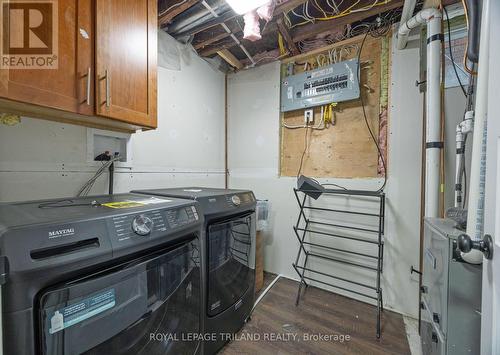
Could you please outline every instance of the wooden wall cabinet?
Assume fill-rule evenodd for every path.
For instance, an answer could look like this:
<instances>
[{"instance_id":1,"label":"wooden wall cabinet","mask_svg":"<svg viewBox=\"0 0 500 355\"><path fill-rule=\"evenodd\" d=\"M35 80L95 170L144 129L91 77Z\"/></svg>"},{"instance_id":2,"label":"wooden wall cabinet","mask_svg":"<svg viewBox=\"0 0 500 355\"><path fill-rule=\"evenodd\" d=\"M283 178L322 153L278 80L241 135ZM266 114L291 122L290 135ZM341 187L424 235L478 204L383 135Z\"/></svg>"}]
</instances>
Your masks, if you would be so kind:
<instances>
[{"instance_id":1,"label":"wooden wall cabinet","mask_svg":"<svg viewBox=\"0 0 500 355\"><path fill-rule=\"evenodd\" d=\"M157 85L157 0L138 1L134 0L97 0L96 5L96 72L97 94L97 111L98 115L104 116L150 127L156 127Z\"/></svg>"},{"instance_id":2,"label":"wooden wall cabinet","mask_svg":"<svg viewBox=\"0 0 500 355\"><path fill-rule=\"evenodd\" d=\"M0 111L118 131L134 131L138 129L153 129L157 126L157 2L153 0L57 0L58 37L58 69L0 69Z\"/></svg>"}]
</instances>

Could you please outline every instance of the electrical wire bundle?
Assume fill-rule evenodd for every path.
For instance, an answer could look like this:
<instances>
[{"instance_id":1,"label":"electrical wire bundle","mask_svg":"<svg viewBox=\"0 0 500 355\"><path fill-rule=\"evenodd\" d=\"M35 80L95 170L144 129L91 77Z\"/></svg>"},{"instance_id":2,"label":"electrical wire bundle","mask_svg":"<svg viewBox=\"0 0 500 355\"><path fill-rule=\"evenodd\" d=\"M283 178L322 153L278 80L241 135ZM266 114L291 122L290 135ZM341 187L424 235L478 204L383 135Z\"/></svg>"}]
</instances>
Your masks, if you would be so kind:
<instances>
[{"instance_id":1,"label":"electrical wire bundle","mask_svg":"<svg viewBox=\"0 0 500 355\"><path fill-rule=\"evenodd\" d=\"M302 6L302 11L297 13L294 9L284 14L285 22L290 29L310 23L314 23L317 21L326 21L346 16L358 12L362 12L370 10L375 7L390 3L393 0L375 0L371 5L356 7L360 4L361 0L357 0L351 5L341 10L344 0L339 1L338 3L334 0L327 0L326 3L330 9L325 9L319 4L317 0L311 0L306 2ZM290 16L290 13L295 18L302 20L304 20L297 23L292 23ZM311 15L312 8L316 12L320 13L319 17Z\"/></svg>"},{"instance_id":2,"label":"electrical wire bundle","mask_svg":"<svg viewBox=\"0 0 500 355\"><path fill-rule=\"evenodd\" d=\"M298 46L301 52L306 52L341 41L343 40L361 35L369 31L372 37L381 37L386 35L390 30L393 24L399 21L402 9L395 9L379 15L371 21L365 21L353 24L346 25L342 33L333 34L329 34L324 37L319 37L312 39L303 40L298 43Z\"/></svg>"},{"instance_id":3,"label":"electrical wire bundle","mask_svg":"<svg viewBox=\"0 0 500 355\"><path fill-rule=\"evenodd\" d=\"M107 170L109 169L109 167L117 161L120 160L120 157L121 156L117 155L113 157L108 161L103 162L102 166L98 169L94 176L87 181L78 192L77 197L86 196L89 194L98 178Z\"/></svg>"},{"instance_id":4,"label":"electrical wire bundle","mask_svg":"<svg viewBox=\"0 0 500 355\"><path fill-rule=\"evenodd\" d=\"M376 147L378 155L382 163L384 171L384 181L382 185L376 192L380 192L383 191L387 184L387 167L385 157L372 128L369 123L366 111L365 102L361 93L360 98L364 120L368 131L373 142ZM301 156L299 168L297 174L297 178L301 174L305 156L310 142L308 138L309 128L314 129L325 129L327 125L324 112L324 108L322 106L321 120L320 124L315 127L305 125L299 126L289 126L283 123L283 127L291 129L300 128L305 128L305 146ZM361 82L360 78L361 72L361 54L367 38L370 35L376 38L378 33L372 26L366 30L363 38L357 52L358 66L357 74L359 83ZM326 118L331 118L327 112ZM339 185L335 185L336 187L345 188Z\"/></svg>"}]
</instances>

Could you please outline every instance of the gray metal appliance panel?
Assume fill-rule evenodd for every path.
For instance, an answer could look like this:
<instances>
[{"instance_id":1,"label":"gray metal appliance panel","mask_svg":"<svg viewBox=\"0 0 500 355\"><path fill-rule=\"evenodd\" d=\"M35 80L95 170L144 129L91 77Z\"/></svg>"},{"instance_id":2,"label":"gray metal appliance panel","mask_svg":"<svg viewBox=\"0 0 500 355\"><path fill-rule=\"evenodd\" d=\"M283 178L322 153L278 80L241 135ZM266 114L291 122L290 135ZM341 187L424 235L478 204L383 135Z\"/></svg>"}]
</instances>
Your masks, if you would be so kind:
<instances>
[{"instance_id":1,"label":"gray metal appliance panel","mask_svg":"<svg viewBox=\"0 0 500 355\"><path fill-rule=\"evenodd\" d=\"M352 59L294 75L283 78L281 85L281 112L285 112L295 110L318 106L335 102L340 102L347 101L359 98L360 94L358 75L358 59Z\"/></svg>"},{"instance_id":2,"label":"gray metal appliance panel","mask_svg":"<svg viewBox=\"0 0 500 355\"><path fill-rule=\"evenodd\" d=\"M446 317L448 304L448 270L450 257L449 239L433 224L427 222L426 226L424 246L423 281L422 285L427 288L427 292L422 295L422 297L425 307L430 314L431 322L434 313L443 320L435 324L436 328L440 331L443 338L446 333L447 319Z\"/></svg>"},{"instance_id":3,"label":"gray metal appliance panel","mask_svg":"<svg viewBox=\"0 0 500 355\"><path fill-rule=\"evenodd\" d=\"M478 265L470 265L455 259L456 238L462 233L454 228L454 223L448 220L438 219L426 219L425 224L423 286L427 288L427 293L422 294L423 303L421 336L424 354L446 354L453 355L478 354L480 350L480 321L482 266Z\"/></svg>"},{"instance_id":4,"label":"gray metal appliance panel","mask_svg":"<svg viewBox=\"0 0 500 355\"><path fill-rule=\"evenodd\" d=\"M421 330L422 350L423 354L428 355L442 355L446 354L446 342L439 339L439 337L433 340L433 334L437 334L432 322L423 319L422 320ZM426 311L422 314L427 313Z\"/></svg>"},{"instance_id":5,"label":"gray metal appliance panel","mask_svg":"<svg viewBox=\"0 0 500 355\"><path fill-rule=\"evenodd\" d=\"M215 188L192 187L187 187L183 188L171 188L163 189L141 190L132 191L135 193L170 198L177 198L194 200L198 201L207 220L224 216L232 215L256 209L256 199L252 191L246 190L219 189ZM239 198L240 204L236 205L232 199L235 196Z\"/></svg>"},{"instance_id":6,"label":"gray metal appliance panel","mask_svg":"<svg viewBox=\"0 0 500 355\"><path fill-rule=\"evenodd\" d=\"M449 270L449 296L448 311L447 354L459 355L462 354L479 354L481 338L480 333L481 321L482 265L473 265L451 260ZM453 241L450 239L450 248L453 248Z\"/></svg>"},{"instance_id":7,"label":"gray metal appliance panel","mask_svg":"<svg viewBox=\"0 0 500 355\"><path fill-rule=\"evenodd\" d=\"M1 288L1 294L4 342L3 347L6 353L15 353L14 348L18 353L35 354L35 331L36 315L33 306L38 293L42 290L60 283L87 275L167 246L172 246L196 236L200 237L204 220L199 204L195 201L171 198L165 199L133 194L112 195L0 204L0 251L7 270L6 281ZM145 220L142 216L150 217L154 222L146 226L152 230L132 235L131 230L139 231L138 223ZM118 207L107 203L118 203ZM127 223L119 223L123 219Z\"/></svg>"}]
</instances>

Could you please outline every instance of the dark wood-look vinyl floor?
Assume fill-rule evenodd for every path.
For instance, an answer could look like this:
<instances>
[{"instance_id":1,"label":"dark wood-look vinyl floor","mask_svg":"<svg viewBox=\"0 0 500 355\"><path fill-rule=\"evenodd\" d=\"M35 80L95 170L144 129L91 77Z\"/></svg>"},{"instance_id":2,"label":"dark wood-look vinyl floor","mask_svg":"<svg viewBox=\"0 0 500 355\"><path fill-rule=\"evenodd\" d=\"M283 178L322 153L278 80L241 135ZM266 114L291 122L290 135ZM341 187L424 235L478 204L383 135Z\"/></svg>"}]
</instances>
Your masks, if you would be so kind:
<instances>
[{"instance_id":1,"label":"dark wood-look vinyl floor","mask_svg":"<svg viewBox=\"0 0 500 355\"><path fill-rule=\"evenodd\" d=\"M354 354L372 355L381 354L410 354L403 318L398 314L385 310L382 319L382 338L377 340L375 333L376 318L375 307L365 303L354 300L314 287L307 288L298 307L294 306L299 283L282 277L269 291L255 309L251 319L237 335L220 353L225 355L240 354L327 354L331 355ZM276 275L266 274L263 291ZM313 338L324 334L323 339ZM341 336L345 336L343 342Z\"/></svg>"}]
</instances>

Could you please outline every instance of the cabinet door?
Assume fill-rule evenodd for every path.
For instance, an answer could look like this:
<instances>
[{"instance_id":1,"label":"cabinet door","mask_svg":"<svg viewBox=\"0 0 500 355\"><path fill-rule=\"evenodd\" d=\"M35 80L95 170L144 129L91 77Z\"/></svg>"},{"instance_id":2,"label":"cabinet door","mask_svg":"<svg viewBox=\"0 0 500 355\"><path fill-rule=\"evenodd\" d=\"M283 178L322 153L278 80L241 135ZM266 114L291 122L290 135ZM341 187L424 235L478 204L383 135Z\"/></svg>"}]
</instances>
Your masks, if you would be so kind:
<instances>
[{"instance_id":1,"label":"cabinet door","mask_svg":"<svg viewBox=\"0 0 500 355\"><path fill-rule=\"evenodd\" d=\"M90 115L94 114L93 47L92 0L59 0L53 3L57 11L52 11L50 16L47 12L32 10L29 6L37 6L36 2L18 3L14 2L2 5L3 19L8 18L12 34L10 45L14 47L19 46L19 41L23 42L24 36L25 51L29 51L32 44L36 47L40 47L46 44L36 36L46 39L45 34L39 34L41 30L52 33L51 40L57 43L57 69L23 69L0 69L0 97L16 101L77 113ZM23 27L24 21L28 20L31 26L47 20L53 22L58 31L53 31L54 27L43 25L33 30L19 30ZM20 37L16 38L15 29Z\"/></svg>"},{"instance_id":2,"label":"cabinet door","mask_svg":"<svg viewBox=\"0 0 500 355\"><path fill-rule=\"evenodd\" d=\"M103 116L147 127L156 128L157 91L157 0L96 0L96 60L97 114Z\"/></svg>"}]
</instances>

